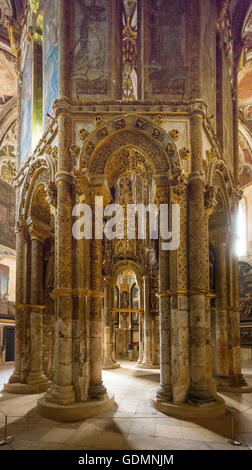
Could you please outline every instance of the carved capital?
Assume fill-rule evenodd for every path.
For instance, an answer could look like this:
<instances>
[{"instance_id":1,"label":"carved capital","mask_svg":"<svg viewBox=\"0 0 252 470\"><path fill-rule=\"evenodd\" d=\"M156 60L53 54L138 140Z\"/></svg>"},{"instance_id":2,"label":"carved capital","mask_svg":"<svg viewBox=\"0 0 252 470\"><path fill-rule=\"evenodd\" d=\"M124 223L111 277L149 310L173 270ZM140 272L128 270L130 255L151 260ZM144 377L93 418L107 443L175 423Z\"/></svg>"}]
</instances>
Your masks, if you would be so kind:
<instances>
[{"instance_id":1,"label":"carved capital","mask_svg":"<svg viewBox=\"0 0 252 470\"><path fill-rule=\"evenodd\" d=\"M31 219L29 219L27 223L28 223L28 228L31 239L35 239L41 242L43 242L48 238L50 237L51 232L50 227L40 224L42 223L37 223L37 222Z\"/></svg>"}]
</instances>

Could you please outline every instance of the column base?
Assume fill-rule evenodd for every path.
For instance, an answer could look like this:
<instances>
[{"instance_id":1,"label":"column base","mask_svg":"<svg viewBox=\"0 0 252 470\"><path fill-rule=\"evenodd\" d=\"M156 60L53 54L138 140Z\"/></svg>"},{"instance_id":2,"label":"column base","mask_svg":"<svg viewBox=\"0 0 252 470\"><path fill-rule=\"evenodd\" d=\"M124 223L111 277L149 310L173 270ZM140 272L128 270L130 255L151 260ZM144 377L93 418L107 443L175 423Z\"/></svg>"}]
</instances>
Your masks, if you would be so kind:
<instances>
[{"instance_id":1,"label":"column base","mask_svg":"<svg viewBox=\"0 0 252 470\"><path fill-rule=\"evenodd\" d=\"M53 385L44 398L45 398L45 400L51 403L54 403L61 406L65 406L71 404L75 402L75 393L72 385L66 386Z\"/></svg>"},{"instance_id":2,"label":"column base","mask_svg":"<svg viewBox=\"0 0 252 470\"><path fill-rule=\"evenodd\" d=\"M155 393L155 398L157 401L164 402L170 402L172 398L172 392L171 387L167 387L163 385L160 385L157 389Z\"/></svg>"},{"instance_id":3,"label":"column base","mask_svg":"<svg viewBox=\"0 0 252 470\"><path fill-rule=\"evenodd\" d=\"M15 394L21 394L25 395L32 394L38 394L46 392L50 387L52 382L48 381L46 382L36 384L32 384L12 383L8 383L4 385L4 392Z\"/></svg>"},{"instance_id":4,"label":"column base","mask_svg":"<svg viewBox=\"0 0 252 470\"><path fill-rule=\"evenodd\" d=\"M85 402L75 402L69 405L62 405L54 403L48 402L44 397L38 400L37 407L39 415L43 417L54 421L63 422L70 422L68 423L79 421L104 413L108 411L113 407L114 401L114 396L111 392L107 392L107 397L103 400L92 400Z\"/></svg>"},{"instance_id":5,"label":"column base","mask_svg":"<svg viewBox=\"0 0 252 470\"><path fill-rule=\"evenodd\" d=\"M9 382L7 383L21 383L21 374L15 374L15 371L9 378Z\"/></svg>"},{"instance_id":6,"label":"column base","mask_svg":"<svg viewBox=\"0 0 252 470\"><path fill-rule=\"evenodd\" d=\"M217 389L218 391L235 393L248 393L252 392L252 386L248 386L247 382L242 374L239 375L233 376L227 378L225 378L229 380L223 381L221 376L221 378L217 377L216 379L217 385Z\"/></svg>"},{"instance_id":7,"label":"column base","mask_svg":"<svg viewBox=\"0 0 252 470\"><path fill-rule=\"evenodd\" d=\"M39 383L44 383L48 382L48 378L42 373L38 372L39 373L28 373L28 375L26 379L27 384L32 385L41 384Z\"/></svg>"},{"instance_id":8,"label":"column base","mask_svg":"<svg viewBox=\"0 0 252 470\"><path fill-rule=\"evenodd\" d=\"M152 406L157 410L169 416L179 418L185 418L189 419L200 418L210 418L222 416L225 413L226 409L224 400L218 396L215 402L207 403L203 403L195 405L187 403L180 403L178 404L170 402L167 402L157 399L156 392L153 392L150 397Z\"/></svg>"},{"instance_id":9,"label":"column base","mask_svg":"<svg viewBox=\"0 0 252 470\"><path fill-rule=\"evenodd\" d=\"M216 384L214 388L214 393L210 393L212 392L208 390L189 390L188 395L188 403L194 405L199 405L208 403L212 403L216 401Z\"/></svg>"},{"instance_id":10,"label":"column base","mask_svg":"<svg viewBox=\"0 0 252 470\"><path fill-rule=\"evenodd\" d=\"M144 361L140 363L137 363L136 366L137 368L148 369L160 369L160 366L156 365L155 365L151 362Z\"/></svg>"},{"instance_id":11,"label":"column base","mask_svg":"<svg viewBox=\"0 0 252 470\"><path fill-rule=\"evenodd\" d=\"M115 363L111 361L112 362L104 363L102 365L102 370L106 370L120 368L120 363L116 362Z\"/></svg>"},{"instance_id":12,"label":"column base","mask_svg":"<svg viewBox=\"0 0 252 470\"><path fill-rule=\"evenodd\" d=\"M103 382L99 383L90 383L88 393L89 399L94 400L102 400L106 399L107 393L107 391L103 383Z\"/></svg>"}]
</instances>

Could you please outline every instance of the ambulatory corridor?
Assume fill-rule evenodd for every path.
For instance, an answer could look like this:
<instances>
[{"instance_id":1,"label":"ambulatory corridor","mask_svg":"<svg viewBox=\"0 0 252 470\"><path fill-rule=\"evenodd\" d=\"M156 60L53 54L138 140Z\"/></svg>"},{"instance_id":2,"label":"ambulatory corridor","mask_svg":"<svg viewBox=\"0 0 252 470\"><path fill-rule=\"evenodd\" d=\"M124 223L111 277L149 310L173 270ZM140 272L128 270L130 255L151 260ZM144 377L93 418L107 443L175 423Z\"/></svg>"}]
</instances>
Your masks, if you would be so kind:
<instances>
[{"instance_id":1,"label":"ambulatory corridor","mask_svg":"<svg viewBox=\"0 0 252 470\"><path fill-rule=\"evenodd\" d=\"M252 394L221 394L226 402L228 410L223 417L187 421L171 418L155 410L150 403L150 395L159 382L159 370L143 370L136 368L134 363L123 361L118 369L103 371L103 377L106 387L115 391L115 403L113 409L105 414L76 423L59 423L48 420L39 416L36 409L38 399L42 395L15 395L2 392L0 396L0 407L8 416L8 434L15 434L15 440L11 445L11 449L38 450L61 450L65 449L78 450L106 449L173 450L182 449L200 450L223 449L246 450L252 443ZM231 419L230 406L235 417L235 437L243 443L240 447L234 447L227 443L226 438L231 437ZM0 366L0 388L2 389L12 371L12 367ZM245 368L243 371L249 384L252 383L252 371ZM1 437L3 433L3 420L1 416ZM8 450L9 446L3 446L0 450Z\"/></svg>"}]
</instances>

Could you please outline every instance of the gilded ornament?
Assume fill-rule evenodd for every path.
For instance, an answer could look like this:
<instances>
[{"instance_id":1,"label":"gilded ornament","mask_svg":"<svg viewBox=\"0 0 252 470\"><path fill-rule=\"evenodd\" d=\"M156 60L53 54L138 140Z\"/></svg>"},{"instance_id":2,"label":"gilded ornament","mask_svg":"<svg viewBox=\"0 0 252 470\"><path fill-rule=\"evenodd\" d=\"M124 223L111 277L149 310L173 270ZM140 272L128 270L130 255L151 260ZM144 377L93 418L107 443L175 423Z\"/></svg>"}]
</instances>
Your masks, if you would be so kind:
<instances>
[{"instance_id":1,"label":"gilded ornament","mask_svg":"<svg viewBox=\"0 0 252 470\"><path fill-rule=\"evenodd\" d=\"M87 145L86 150L89 156L92 154L95 148L95 145L91 142L90 141Z\"/></svg>"},{"instance_id":2,"label":"gilded ornament","mask_svg":"<svg viewBox=\"0 0 252 470\"><path fill-rule=\"evenodd\" d=\"M158 125L162 126L164 122L164 120L163 116L159 114L160 115L155 116L153 119L153 121L157 123Z\"/></svg>"},{"instance_id":3,"label":"gilded ornament","mask_svg":"<svg viewBox=\"0 0 252 470\"><path fill-rule=\"evenodd\" d=\"M159 138L161 134L160 130L156 128L154 128L153 131L152 136L157 139L159 139Z\"/></svg>"},{"instance_id":4,"label":"gilded ornament","mask_svg":"<svg viewBox=\"0 0 252 470\"><path fill-rule=\"evenodd\" d=\"M115 127L118 131L119 130L126 127L126 124L124 119L120 119L116 121L115 122Z\"/></svg>"},{"instance_id":5,"label":"gilded ornament","mask_svg":"<svg viewBox=\"0 0 252 470\"><path fill-rule=\"evenodd\" d=\"M78 138L83 142L85 141L89 134L89 132L84 128L83 128L79 130L78 133Z\"/></svg>"},{"instance_id":6,"label":"gilded ornament","mask_svg":"<svg viewBox=\"0 0 252 470\"><path fill-rule=\"evenodd\" d=\"M96 116L94 120L94 126L97 127L98 127L104 123L104 118L103 120L102 116L98 115L100 116Z\"/></svg>"},{"instance_id":7,"label":"gilded ornament","mask_svg":"<svg viewBox=\"0 0 252 470\"><path fill-rule=\"evenodd\" d=\"M98 138L99 136L102 140L104 138L108 135L108 131L106 127L104 127L102 128L97 131Z\"/></svg>"},{"instance_id":8,"label":"gilded ornament","mask_svg":"<svg viewBox=\"0 0 252 470\"><path fill-rule=\"evenodd\" d=\"M167 148L166 146L166 151L169 157L172 157L174 154L175 150L172 144L173 143L168 143Z\"/></svg>"},{"instance_id":9,"label":"gilded ornament","mask_svg":"<svg viewBox=\"0 0 252 470\"><path fill-rule=\"evenodd\" d=\"M139 118L138 118L136 122L136 127L140 129L143 129L147 123L147 121L143 119Z\"/></svg>"},{"instance_id":10,"label":"gilded ornament","mask_svg":"<svg viewBox=\"0 0 252 470\"><path fill-rule=\"evenodd\" d=\"M188 160L191 156L191 151L188 149L184 147L184 149L183 147L180 151L180 155L182 160Z\"/></svg>"},{"instance_id":11,"label":"gilded ornament","mask_svg":"<svg viewBox=\"0 0 252 470\"><path fill-rule=\"evenodd\" d=\"M51 154L54 159L57 159L58 157L58 147L56 146L54 146L52 150L52 154Z\"/></svg>"},{"instance_id":12,"label":"gilded ornament","mask_svg":"<svg viewBox=\"0 0 252 470\"><path fill-rule=\"evenodd\" d=\"M77 157L78 156L80 151L80 147L75 144L74 144L70 147L69 151L70 149L70 154L75 157Z\"/></svg>"},{"instance_id":13,"label":"gilded ornament","mask_svg":"<svg viewBox=\"0 0 252 470\"><path fill-rule=\"evenodd\" d=\"M178 141L180 138L180 132L176 129L171 129L173 130L169 131L169 134L173 141Z\"/></svg>"}]
</instances>

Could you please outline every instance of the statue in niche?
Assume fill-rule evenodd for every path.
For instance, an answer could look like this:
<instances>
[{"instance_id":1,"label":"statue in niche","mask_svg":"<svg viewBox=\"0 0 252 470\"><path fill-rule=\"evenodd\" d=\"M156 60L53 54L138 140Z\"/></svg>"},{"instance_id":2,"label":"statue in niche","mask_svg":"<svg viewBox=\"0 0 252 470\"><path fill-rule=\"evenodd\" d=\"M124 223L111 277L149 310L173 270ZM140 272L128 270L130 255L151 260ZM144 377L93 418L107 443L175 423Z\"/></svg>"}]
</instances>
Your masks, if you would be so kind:
<instances>
[{"instance_id":1,"label":"statue in niche","mask_svg":"<svg viewBox=\"0 0 252 470\"><path fill-rule=\"evenodd\" d=\"M52 245L50 249L45 256L45 268L44 287L47 289L53 289L54 287L54 259L55 255L54 250L54 245L53 247Z\"/></svg>"},{"instance_id":2,"label":"statue in niche","mask_svg":"<svg viewBox=\"0 0 252 470\"><path fill-rule=\"evenodd\" d=\"M100 0L98 5L96 0L77 0L82 14L82 20L81 18L79 37L73 49L73 63L72 76L77 79L77 93L106 93L105 87L106 85L105 75L106 47L106 13L104 1Z\"/></svg>"}]
</instances>

